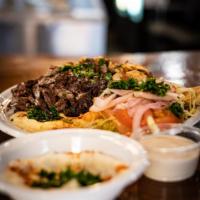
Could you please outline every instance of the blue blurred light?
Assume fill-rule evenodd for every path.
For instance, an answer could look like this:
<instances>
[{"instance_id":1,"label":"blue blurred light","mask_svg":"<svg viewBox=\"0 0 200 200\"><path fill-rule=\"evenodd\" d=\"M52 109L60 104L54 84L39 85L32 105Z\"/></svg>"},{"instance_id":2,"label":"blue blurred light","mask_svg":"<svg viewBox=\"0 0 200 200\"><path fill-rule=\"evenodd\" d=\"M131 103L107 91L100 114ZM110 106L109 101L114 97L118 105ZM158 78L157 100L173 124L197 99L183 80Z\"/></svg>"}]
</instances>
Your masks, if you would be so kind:
<instances>
[{"instance_id":1,"label":"blue blurred light","mask_svg":"<svg viewBox=\"0 0 200 200\"><path fill-rule=\"evenodd\" d=\"M141 22L142 18L143 18L144 4L144 0L115 0L115 5L119 14L122 16L128 16L132 21L137 23Z\"/></svg>"}]
</instances>

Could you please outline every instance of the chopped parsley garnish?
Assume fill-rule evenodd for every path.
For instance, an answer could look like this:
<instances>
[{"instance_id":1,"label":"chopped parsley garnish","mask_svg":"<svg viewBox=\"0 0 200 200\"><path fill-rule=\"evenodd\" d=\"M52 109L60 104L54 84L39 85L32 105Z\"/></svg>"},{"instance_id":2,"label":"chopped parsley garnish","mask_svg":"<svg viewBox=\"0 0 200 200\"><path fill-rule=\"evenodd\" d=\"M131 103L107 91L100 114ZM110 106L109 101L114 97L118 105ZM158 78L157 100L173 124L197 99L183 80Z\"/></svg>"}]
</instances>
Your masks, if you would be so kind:
<instances>
[{"instance_id":1,"label":"chopped parsley garnish","mask_svg":"<svg viewBox=\"0 0 200 200\"><path fill-rule=\"evenodd\" d=\"M184 113L183 107L182 107L180 103L176 102L172 103L169 107L169 109L176 117L181 118Z\"/></svg>"},{"instance_id":2,"label":"chopped parsley garnish","mask_svg":"<svg viewBox=\"0 0 200 200\"><path fill-rule=\"evenodd\" d=\"M81 64L74 66L64 66L59 69L59 72L64 72L71 71L74 76L79 77L86 77L91 78L96 75L93 69L89 67L87 67Z\"/></svg>"},{"instance_id":3,"label":"chopped parsley garnish","mask_svg":"<svg viewBox=\"0 0 200 200\"><path fill-rule=\"evenodd\" d=\"M91 78L95 77L104 78L107 80L111 80L112 76L112 73L106 70L108 72L103 73L101 67L103 67L107 68L108 66L108 61L107 61L103 58L98 58L100 59L96 62L92 59L86 59L78 64L76 65L66 65L59 68L59 72L61 73L69 71L75 76L78 77L84 77Z\"/></svg>"},{"instance_id":4,"label":"chopped parsley garnish","mask_svg":"<svg viewBox=\"0 0 200 200\"><path fill-rule=\"evenodd\" d=\"M105 79L108 81L110 81L112 78L112 73L111 72L107 72L105 75Z\"/></svg>"},{"instance_id":5,"label":"chopped parsley garnish","mask_svg":"<svg viewBox=\"0 0 200 200\"><path fill-rule=\"evenodd\" d=\"M58 112L54 106L53 106L48 110L50 111L43 111L41 108L37 107L30 108L27 112L27 117L30 119L34 119L41 122L56 120L60 119L62 117L60 117Z\"/></svg>"},{"instance_id":6,"label":"chopped parsley garnish","mask_svg":"<svg viewBox=\"0 0 200 200\"><path fill-rule=\"evenodd\" d=\"M133 78L127 80L113 81L112 81L109 86L109 88L116 89L133 90L140 91L149 92L156 95L161 96L165 96L167 92L170 88L171 87L167 84L163 82L161 82L157 83L155 78L149 78L145 81L141 83L137 83L139 82L135 79L131 79Z\"/></svg>"},{"instance_id":7,"label":"chopped parsley garnish","mask_svg":"<svg viewBox=\"0 0 200 200\"><path fill-rule=\"evenodd\" d=\"M137 80L135 79L127 79L129 80L125 80L115 81L111 82L109 88L116 89L120 89L129 90L133 89L131 90L140 90L140 87Z\"/></svg>"},{"instance_id":8,"label":"chopped parsley garnish","mask_svg":"<svg viewBox=\"0 0 200 200\"><path fill-rule=\"evenodd\" d=\"M128 82L128 81L121 80L119 81L114 81L110 83L109 88L116 89L130 89Z\"/></svg>"},{"instance_id":9,"label":"chopped parsley garnish","mask_svg":"<svg viewBox=\"0 0 200 200\"><path fill-rule=\"evenodd\" d=\"M150 92L159 96L165 96L165 95L170 88L171 87L167 84L163 82L161 82L157 83L155 78L150 78L148 79L140 85L142 91L146 92Z\"/></svg>"},{"instance_id":10,"label":"chopped parsley garnish","mask_svg":"<svg viewBox=\"0 0 200 200\"><path fill-rule=\"evenodd\" d=\"M49 172L45 170L41 170L38 175L39 175L39 180L35 181L32 182L31 186L34 187L46 189L56 187L60 187L67 183L68 182L74 179L82 186L88 186L103 181L100 177L99 175L94 175L91 173L85 170L84 170L77 172L73 171L69 166L67 169L62 171L58 173L53 172Z\"/></svg>"},{"instance_id":11,"label":"chopped parsley garnish","mask_svg":"<svg viewBox=\"0 0 200 200\"><path fill-rule=\"evenodd\" d=\"M137 91L138 90L140 90L140 86L137 80L135 79L129 79L128 81L129 87Z\"/></svg>"},{"instance_id":12,"label":"chopped parsley garnish","mask_svg":"<svg viewBox=\"0 0 200 200\"><path fill-rule=\"evenodd\" d=\"M106 64L106 60L104 58L100 58L98 62L98 63L101 67L102 65Z\"/></svg>"},{"instance_id":13,"label":"chopped parsley garnish","mask_svg":"<svg viewBox=\"0 0 200 200\"><path fill-rule=\"evenodd\" d=\"M59 68L59 72L65 72L72 69L73 67L74 66L67 65Z\"/></svg>"}]
</instances>

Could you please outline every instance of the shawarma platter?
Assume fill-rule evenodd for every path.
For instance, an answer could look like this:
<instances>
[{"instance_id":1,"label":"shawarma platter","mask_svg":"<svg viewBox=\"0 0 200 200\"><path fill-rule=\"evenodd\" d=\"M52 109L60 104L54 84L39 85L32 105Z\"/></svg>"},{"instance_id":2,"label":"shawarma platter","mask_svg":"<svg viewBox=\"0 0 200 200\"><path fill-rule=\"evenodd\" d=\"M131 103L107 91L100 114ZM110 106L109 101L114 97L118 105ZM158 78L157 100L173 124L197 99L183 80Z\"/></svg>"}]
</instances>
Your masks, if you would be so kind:
<instances>
[{"instance_id":1,"label":"shawarma platter","mask_svg":"<svg viewBox=\"0 0 200 200\"><path fill-rule=\"evenodd\" d=\"M83 58L76 62L70 62L66 63L61 66L51 66L46 74L36 79L20 83L11 90L11 97L6 109L10 114L9 119L12 124L20 129L30 133L54 129L73 128L91 128L108 130L120 133L127 136L133 136L135 131L141 127L158 125L168 123L182 123L189 118L193 117L197 113L200 102L200 87L187 88L168 81L161 77L155 77L146 66L128 63L116 63L109 59L102 57L96 58Z\"/></svg>"}]
</instances>

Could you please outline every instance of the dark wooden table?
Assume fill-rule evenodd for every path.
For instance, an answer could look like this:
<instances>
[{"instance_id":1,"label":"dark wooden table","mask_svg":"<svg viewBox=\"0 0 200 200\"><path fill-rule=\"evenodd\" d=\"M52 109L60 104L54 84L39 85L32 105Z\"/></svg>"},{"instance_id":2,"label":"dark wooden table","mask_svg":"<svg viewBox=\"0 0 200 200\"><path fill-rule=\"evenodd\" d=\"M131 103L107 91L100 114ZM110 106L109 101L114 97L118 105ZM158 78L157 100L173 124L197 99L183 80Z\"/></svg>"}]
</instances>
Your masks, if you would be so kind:
<instances>
[{"instance_id":1,"label":"dark wooden table","mask_svg":"<svg viewBox=\"0 0 200 200\"><path fill-rule=\"evenodd\" d=\"M139 63L150 67L154 74L165 77L169 80L188 86L195 86L200 85L200 50L195 52L170 52L147 54L126 54L110 56L117 61L128 61L132 63ZM163 183L155 181L142 177L135 183L126 188L121 194L118 199L133 200L131 199L138 200L200 200L200 166L193 177L185 181L173 183ZM31 57L9 56L11 57L0 56L0 91L1 91L19 82L38 77L44 73L50 65L58 65L64 63L67 59L62 59L46 57ZM12 137L0 131L0 143L10 139ZM0 200L6 200L11 199L8 197L0 193ZM200 124L195 125L200 127Z\"/></svg>"}]
</instances>

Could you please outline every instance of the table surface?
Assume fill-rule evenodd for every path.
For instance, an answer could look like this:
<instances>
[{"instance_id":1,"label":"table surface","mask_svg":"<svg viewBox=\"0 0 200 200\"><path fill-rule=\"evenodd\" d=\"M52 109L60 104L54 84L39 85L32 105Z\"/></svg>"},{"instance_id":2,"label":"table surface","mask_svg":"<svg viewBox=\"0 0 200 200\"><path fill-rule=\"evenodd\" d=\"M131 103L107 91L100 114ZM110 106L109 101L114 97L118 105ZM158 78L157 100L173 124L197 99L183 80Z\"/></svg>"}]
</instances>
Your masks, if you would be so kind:
<instances>
[{"instance_id":1,"label":"table surface","mask_svg":"<svg viewBox=\"0 0 200 200\"><path fill-rule=\"evenodd\" d=\"M162 76L171 81L188 86L195 86L200 85L200 51L193 52L166 52L147 54L123 54L111 56L113 60L122 62L127 61L131 63L143 64L151 68L155 75ZM125 189L118 198L120 200L124 199L129 200L133 199L136 200L200 200L200 166L193 177L185 181L173 183L163 183L151 180L143 176L135 183ZM1 91L19 82L35 78L43 74L47 70L50 65L60 65L69 60L74 60L75 58L71 59L44 57L46 56L34 57L8 56L0 56L0 91ZM0 142L2 142L10 139L12 137L0 131ZM10 198L0 193L0 200L9 200Z\"/></svg>"}]
</instances>

